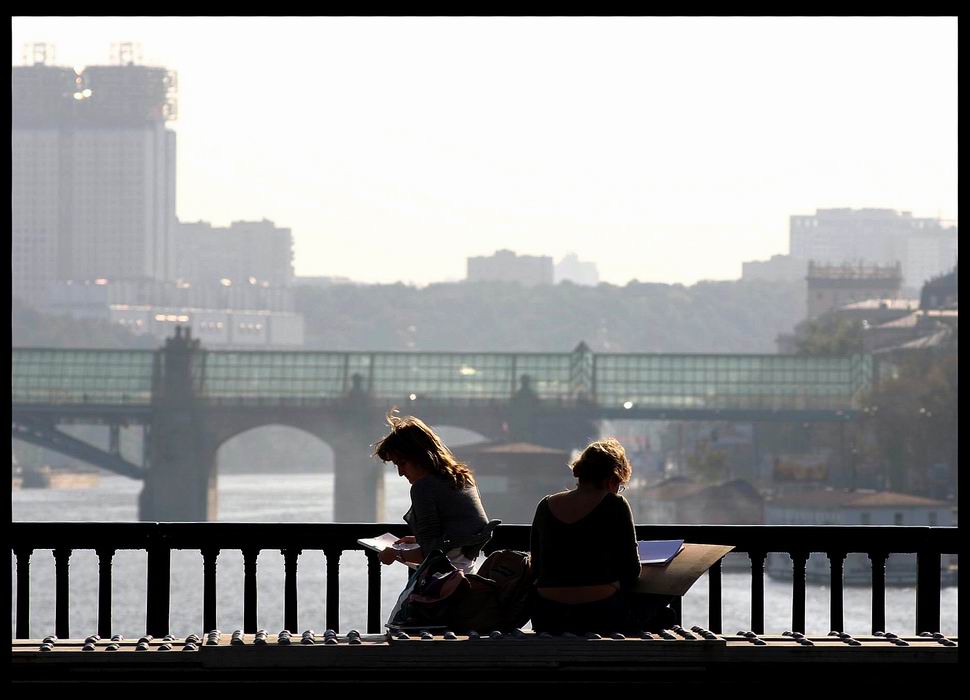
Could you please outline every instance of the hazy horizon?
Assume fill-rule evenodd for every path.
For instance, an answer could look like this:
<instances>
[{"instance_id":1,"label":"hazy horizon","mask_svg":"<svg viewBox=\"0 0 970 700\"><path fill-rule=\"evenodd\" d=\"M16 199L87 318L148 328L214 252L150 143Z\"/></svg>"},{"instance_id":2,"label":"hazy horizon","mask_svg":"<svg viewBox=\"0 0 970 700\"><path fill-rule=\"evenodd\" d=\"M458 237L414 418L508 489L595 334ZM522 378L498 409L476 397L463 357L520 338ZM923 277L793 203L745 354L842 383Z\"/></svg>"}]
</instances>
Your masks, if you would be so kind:
<instances>
[{"instance_id":1,"label":"hazy horizon","mask_svg":"<svg viewBox=\"0 0 970 700\"><path fill-rule=\"evenodd\" d=\"M12 64L20 65L24 43L53 43L56 64L76 67L109 63L112 42L140 43L144 63L178 70L179 118L169 126L178 133L178 217L223 226L235 220L269 219L293 231L296 274L340 276L363 282L424 284L464 279L466 258L505 248L558 260L570 252L597 264L602 281L622 286L630 281L678 283L739 278L742 262L788 252L788 217L822 208L887 208L957 220L957 18L234 18L16 17L12 19Z\"/></svg>"}]
</instances>

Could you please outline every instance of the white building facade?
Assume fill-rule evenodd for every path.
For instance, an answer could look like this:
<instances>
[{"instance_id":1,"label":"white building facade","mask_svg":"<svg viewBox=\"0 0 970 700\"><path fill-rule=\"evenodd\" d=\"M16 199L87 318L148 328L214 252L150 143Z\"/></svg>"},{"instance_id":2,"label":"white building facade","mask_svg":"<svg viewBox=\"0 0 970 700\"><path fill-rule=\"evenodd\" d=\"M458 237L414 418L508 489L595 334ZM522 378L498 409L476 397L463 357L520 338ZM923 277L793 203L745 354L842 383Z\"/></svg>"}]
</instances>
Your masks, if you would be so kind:
<instances>
[{"instance_id":1,"label":"white building facade","mask_svg":"<svg viewBox=\"0 0 970 700\"><path fill-rule=\"evenodd\" d=\"M175 222L175 134L165 126L175 115L175 75L165 69L134 65L125 54L117 65L89 67L81 71L48 64L48 53L35 51L34 64L12 67L12 283L14 294L33 305L42 307L51 281L79 279L169 279L172 271L171 231Z\"/></svg>"},{"instance_id":2,"label":"white building facade","mask_svg":"<svg viewBox=\"0 0 970 700\"><path fill-rule=\"evenodd\" d=\"M227 227L215 227L205 221L177 223L173 236L174 274L176 278L196 285L226 279L233 285L264 284L279 287L289 287L294 281L292 229L278 227L271 221L264 219L260 221L234 221Z\"/></svg>"}]
</instances>

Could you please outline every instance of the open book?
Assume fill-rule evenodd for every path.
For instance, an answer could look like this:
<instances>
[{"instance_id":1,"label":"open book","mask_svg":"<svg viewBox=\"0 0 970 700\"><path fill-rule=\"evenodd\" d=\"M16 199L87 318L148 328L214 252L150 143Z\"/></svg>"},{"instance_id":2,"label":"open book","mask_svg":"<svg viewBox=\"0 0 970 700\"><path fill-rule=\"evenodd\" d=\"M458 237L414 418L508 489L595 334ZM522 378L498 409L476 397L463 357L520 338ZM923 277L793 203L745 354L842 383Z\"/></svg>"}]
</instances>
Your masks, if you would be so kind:
<instances>
[{"instance_id":1,"label":"open book","mask_svg":"<svg viewBox=\"0 0 970 700\"><path fill-rule=\"evenodd\" d=\"M409 544L403 543L396 543L399 537L390 533L386 533L378 537L374 538L357 539L357 542L363 546L376 552L380 552L389 547L400 551L404 551L416 549L420 546L416 543Z\"/></svg>"},{"instance_id":2,"label":"open book","mask_svg":"<svg viewBox=\"0 0 970 700\"><path fill-rule=\"evenodd\" d=\"M678 540L665 540L643 541L638 541L638 548L640 563L647 565L658 565L663 566L667 564L684 549L684 540L680 539Z\"/></svg>"}]
</instances>

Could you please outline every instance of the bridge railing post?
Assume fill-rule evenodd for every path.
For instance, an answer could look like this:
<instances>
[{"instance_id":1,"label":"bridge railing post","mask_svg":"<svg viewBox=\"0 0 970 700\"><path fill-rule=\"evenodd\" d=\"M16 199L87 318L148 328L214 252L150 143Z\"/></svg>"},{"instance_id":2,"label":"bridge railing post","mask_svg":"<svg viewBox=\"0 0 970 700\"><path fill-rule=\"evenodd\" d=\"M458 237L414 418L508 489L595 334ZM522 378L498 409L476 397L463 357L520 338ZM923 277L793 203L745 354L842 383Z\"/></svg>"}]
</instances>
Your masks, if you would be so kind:
<instances>
[{"instance_id":1,"label":"bridge railing post","mask_svg":"<svg viewBox=\"0 0 970 700\"><path fill-rule=\"evenodd\" d=\"M244 589L243 593L244 603L244 613L243 632L248 633L257 633L257 561L260 550L256 547L247 547L242 550L244 561Z\"/></svg>"},{"instance_id":2,"label":"bridge railing post","mask_svg":"<svg viewBox=\"0 0 970 700\"><path fill-rule=\"evenodd\" d=\"M217 562L220 551L217 547L206 546L202 548L201 552L203 559L203 629L207 632L217 628Z\"/></svg>"},{"instance_id":3,"label":"bridge railing post","mask_svg":"<svg viewBox=\"0 0 970 700\"><path fill-rule=\"evenodd\" d=\"M381 629L381 566L377 552L366 549L365 554L367 562L368 581L367 594L367 633L378 633Z\"/></svg>"},{"instance_id":4,"label":"bridge railing post","mask_svg":"<svg viewBox=\"0 0 970 700\"><path fill-rule=\"evenodd\" d=\"M70 637L69 613L70 609L69 602L70 587L69 582L69 572L70 560L73 550L65 547L60 547L53 550L53 554L55 561L55 635L61 638L66 638Z\"/></svg>"},{"instance_id":5,"label":"bridge railing post","mask_svg":"<svg viewBox=\"0 0 970 700\"><path fill-rule=\"evenodd\" d=\"M297 575L298 559L301 553L300 548L284 548L282 552L284 559L284 628L295 632L298 628L298 610Z\"/></svg>"},{"instance_id":6,"label":"bridge railing post","mask_svg":"<svg viewBox=\"0 0 970 700\"><path fill-rule=\"evenodd\" d=\"M917 552L917 590L916 613L916 633L940 632L940 598L941 576L941 555L939 551L927 547Z\"/></svg>"},{"instance_id":7,"label":"bridge railing post","mask_svg":"<svg viewBox=\"0 0 970 700\"><path fill-rule=\"evenodd\" d=\"M112 596L112 561L116 551L109 547L101 547L96 550L99 561L99 583L98 606L98 635L104 638L110 637L112 624L111 616Z\"/></svg>"},{"instance_id":8,"label":"bridge railing post","mask_svg":"<svg viewBox=\"0 0 970 700\"><path fill-rule=\"evenodd\" d=\"M15 552L17 563L17 578L16 637L22 639L30 637L30 560L33 550L28 547L16 547Z\"/></svg>"},{"instance_id":9,"label":"bridge railing post","mask_svg":"<svg viewBox=\"0 0 970 700\"><path fill-rule=\"evenodd\" d=\"M171 562L170 550L166 541L164 533L159 530L158 523L152 523L153 527L148 537L147 554L147 595L146 634L159 637L169 634L170 602L170 584Z\"/></svg>"}]
</instances>

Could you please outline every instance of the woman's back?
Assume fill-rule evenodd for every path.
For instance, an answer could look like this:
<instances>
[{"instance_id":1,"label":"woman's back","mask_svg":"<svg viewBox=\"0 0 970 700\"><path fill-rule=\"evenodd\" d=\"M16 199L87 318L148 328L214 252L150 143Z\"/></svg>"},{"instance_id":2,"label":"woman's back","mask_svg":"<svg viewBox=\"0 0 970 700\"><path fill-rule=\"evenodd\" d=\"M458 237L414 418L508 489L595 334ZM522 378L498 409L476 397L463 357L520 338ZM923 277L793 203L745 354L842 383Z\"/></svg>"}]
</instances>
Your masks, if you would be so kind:
<instances>
[{"instance_id":1,"label":"woman's back","mask_svg":"<svg viewBox=\"0 0 970 700\"><path fill-rule=\"evenodd\" d=\"M456 489L449 480L439 475L430 475L413 483L410 492L412 505L405 517L415 534L417 543L427 552L441 545L443 540L448 540L459 545L480 532L488 522L488 518L482 506L477 488L474 484L462 489Z\"/></svg>"},{"instance_id":2,"label":"woman's back","mask_svg":"<svg viewBox=\"0 0 970 700\"><path fill-rule=\"evenodd\" d=\"M609 492L586 493L574 491L547 497L539 503L533 522L531 552L537 587L544 588L599 585L617 582L630 583L639 576L640 567L632 515L629 505L623 497Z\"/></svg>"},{"instance_id":3,"label":"woman's back","mask_svg":"<svg viewBox=\"0 0 970 700\"><path fill-rule=\"evenodd\" d=\"M603 500L607 493L606 491L584 491L576 489L557 493L546 497L548 507L557 520L567 524L573 523L583 518L596 508Z\"/></svg>"}]
</instances>

